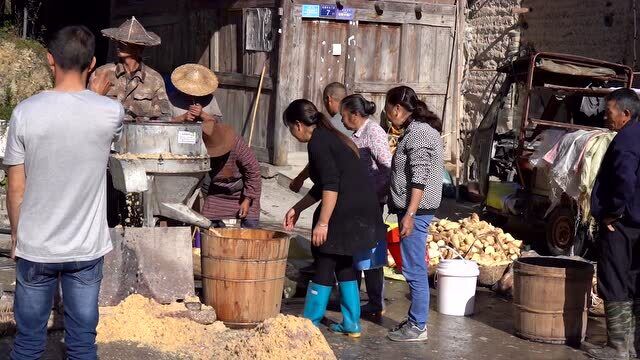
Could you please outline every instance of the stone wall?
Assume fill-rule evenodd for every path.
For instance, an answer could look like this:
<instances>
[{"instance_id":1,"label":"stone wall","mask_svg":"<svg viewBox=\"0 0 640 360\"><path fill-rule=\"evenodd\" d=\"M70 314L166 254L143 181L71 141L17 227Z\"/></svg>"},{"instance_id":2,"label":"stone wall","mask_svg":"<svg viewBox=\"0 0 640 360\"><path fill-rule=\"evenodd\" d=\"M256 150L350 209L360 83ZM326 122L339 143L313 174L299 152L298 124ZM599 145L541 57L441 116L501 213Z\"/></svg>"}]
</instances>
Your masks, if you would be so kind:
<instances>
[{"instance_id":1,"label":"stone wall","mask_svg":"<svg viewBox=\"0 0 640 360\"><path fill-rule=\"evenodd\" d=\"M519 35L519 46L521 51L530 50L565 53L600 59L634 66L634 32L632 0L469 0L466 13L465 48L466 67L463 85L464 105L464 113L461 126L462 130L473 130L481 120L491 101L491 90L497 75L493 70L507 59L510 44L517 42ZM520 97L515 97L513 112L506 111L501 126L503 130L518 122L519 112L517 101ZM520 15L514 15L513 8L529 8L530 12ZM515 36L510 38L509 32Z\"/></svg>"},{"instance_id":2,"label":"stone wall","mask_svg":"<svg viewBox=\"0 0 640 360\"><path fill-rule=\"evenodd\" d=\"M523 43L527 43L538 51L566 53L631 65L633 61L633 16L631 0L522 0L522 6L532 10L522 16L523 29L522 33Z\"/></svg>"},{"instance_id":3,"label":"stone wall","mask_svg":"<svg viewBox=\"0 0 640 360\"><path fill-rule=\"evenodd\" d=\"M464 100L464 115L461 126L462 131L472 130L479 124L493 97L493 92L499 87L501 79L495 69L504 62L508 55L510 44L515 45L517 50L519 33L518 17L512 13L512 8L520 6L522 0L487 0L485 1L469 1L469 6L466 12L465 43L465 76L462 89Z\"/></svg>"}]
</instances>

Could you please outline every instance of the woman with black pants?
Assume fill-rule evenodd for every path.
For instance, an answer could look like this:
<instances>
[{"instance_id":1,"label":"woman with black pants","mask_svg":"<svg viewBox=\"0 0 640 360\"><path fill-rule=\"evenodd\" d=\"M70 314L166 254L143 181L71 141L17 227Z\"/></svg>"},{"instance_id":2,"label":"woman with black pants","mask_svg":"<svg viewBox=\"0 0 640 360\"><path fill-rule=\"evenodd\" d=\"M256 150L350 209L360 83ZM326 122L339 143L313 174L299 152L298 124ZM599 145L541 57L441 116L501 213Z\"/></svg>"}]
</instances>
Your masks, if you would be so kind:
<instances>
[{"instance_id":1,"label":"woman with black pants","mask_svg":"<svg viewBox=\"0 0 640 360\"><path fill-rule=\"evenodd\" d=\"M283 114L284 121L293 136L299 141L308 144L310 177L314 184L308 194L286 213L284 224L286 230L292 230L299 217L300 213L317 202L321 201L313 216L312 249L315 260L315 275L308 288L303 315L317 325L323 318L335 279L338 279L343 322L329 327L333 332L342 333L354 337L360 337L360 304L357 274L353 266L353 255L374 247L377 239L383 236L385 229L373 184L365 168L359 160L358 149L350 139L335 129L324 115L308 100L300 99L292 102Z\"/></svg>"},{"instance_id":2,"label":"woman with black pants","mask_svg":"<svg viewBox=\"0 0 640 360\"><path fill-rule=\"evenodd\" d=\"M390 171L392 156L388 143L387 134L378 123L369 118L376 112L376 105L359 94L354 94L346 97L341 101L340 108L343 123L346 128L353 131L351 139L359 149L361 162L368 171L369 176L373 181L381 211L385 205L389 189ZM369 301L361 309L361 315L379 321L384 313L384 277L383 264L374 264L363 272ZM376 251L383 252L386 266L386 237L378 239ZM367 252L365 259L370 260L371 252ZM362 261L362 257L357 257Z\"/></svg>"}]
</instances>

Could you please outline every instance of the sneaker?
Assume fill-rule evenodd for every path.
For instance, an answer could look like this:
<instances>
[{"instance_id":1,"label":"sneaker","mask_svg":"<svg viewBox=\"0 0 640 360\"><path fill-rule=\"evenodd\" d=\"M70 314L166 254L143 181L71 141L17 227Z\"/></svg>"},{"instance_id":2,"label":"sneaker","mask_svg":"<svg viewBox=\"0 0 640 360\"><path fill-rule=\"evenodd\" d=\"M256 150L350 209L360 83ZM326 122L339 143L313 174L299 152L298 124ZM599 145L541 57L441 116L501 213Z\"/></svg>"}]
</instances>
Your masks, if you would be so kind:
<instances>
[{"instance_id":1,"label":"sneaker","mask_svg":"<svg viewBox=\"0 0 640 360\"><path fill-rule=\"evenodd\" d=\"M419 327L407 320L405 320L387 334L387 336L390 340L398 342L419 342L428 340L427 332L427 328L425 325L424 329L420 329Z\"/></svg>"}]
</instances>

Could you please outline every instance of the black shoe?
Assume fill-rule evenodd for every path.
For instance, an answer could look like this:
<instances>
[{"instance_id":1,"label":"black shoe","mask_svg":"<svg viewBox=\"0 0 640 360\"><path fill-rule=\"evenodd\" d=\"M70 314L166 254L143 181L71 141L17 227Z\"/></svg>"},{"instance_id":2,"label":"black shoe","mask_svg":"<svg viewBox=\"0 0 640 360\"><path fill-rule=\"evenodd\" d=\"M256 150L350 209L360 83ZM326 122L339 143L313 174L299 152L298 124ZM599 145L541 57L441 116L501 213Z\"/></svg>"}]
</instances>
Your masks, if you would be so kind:
<instances>
[{"instance_id":1,"label":"black shoe","mask_svg":"<svg viewBox=\"0 0 640 360\"><path fill-rule=\"evenodd\" d=\"M426 325L423 330L419 328L419 327L407 320L405 320L387 334L387 336L390 340L398 342L420 342L428 340L427 329Z\"/></svg>"}]
</instances>

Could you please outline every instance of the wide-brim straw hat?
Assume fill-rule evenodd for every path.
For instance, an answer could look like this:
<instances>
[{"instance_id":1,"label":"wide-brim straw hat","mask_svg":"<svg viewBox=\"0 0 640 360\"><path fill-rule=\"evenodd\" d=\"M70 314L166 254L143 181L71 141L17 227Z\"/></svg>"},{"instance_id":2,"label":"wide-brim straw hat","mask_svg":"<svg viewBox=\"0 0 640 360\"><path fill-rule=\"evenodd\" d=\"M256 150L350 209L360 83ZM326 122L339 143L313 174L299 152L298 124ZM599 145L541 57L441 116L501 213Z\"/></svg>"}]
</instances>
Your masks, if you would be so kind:
<instances>
[{"instance_id":1,"label":"wide-brim straw hat","mask_svg":"<svg viewBox=\"0 0 640 360\"><path fill-rule=\"evenodd\" d=\"M151 31L147 31L135 17L130 17L132 18L124 22L120 27L104 29L101 31L103 35L113 40L136 45L147 46L156 46L161 44L161 40L159 36Z\"/></svg>"},{"instance_id":2,"label":"wide-brim straw hat","mask_svg":"<svg viewBox=\"0 0 640 360\"><path fill-rule=\"evenodd\" d=\"M178 90L186 94L193 96L205 96L213 93L218 87L218 80L214 72L205 66L198 64L184 64L174 70L171 75L171 81Z\"/></svg>"},{"instance_id":3,"label":"wide-brim straw hat","mask_svg":"<svg viewBox=\"0 0 640 360\"><path fill-rule=\"evenodd\" d=\"M207 152L210 157L220 157L230 152L236 144L237 139L237 135L231 126L218 122L213 123L205 122L203 125L203 137L204 143L207 149Z\"/></svg>"}]
</instances>

